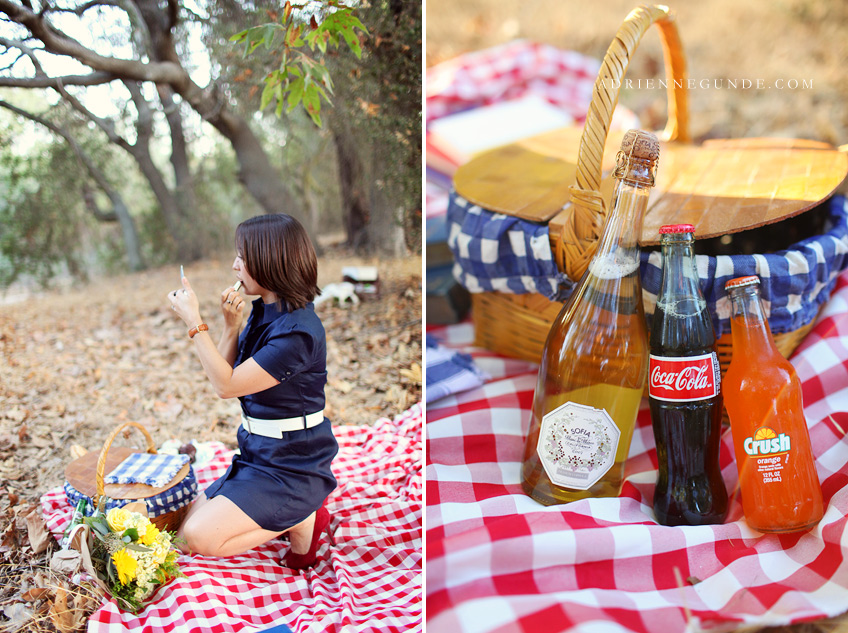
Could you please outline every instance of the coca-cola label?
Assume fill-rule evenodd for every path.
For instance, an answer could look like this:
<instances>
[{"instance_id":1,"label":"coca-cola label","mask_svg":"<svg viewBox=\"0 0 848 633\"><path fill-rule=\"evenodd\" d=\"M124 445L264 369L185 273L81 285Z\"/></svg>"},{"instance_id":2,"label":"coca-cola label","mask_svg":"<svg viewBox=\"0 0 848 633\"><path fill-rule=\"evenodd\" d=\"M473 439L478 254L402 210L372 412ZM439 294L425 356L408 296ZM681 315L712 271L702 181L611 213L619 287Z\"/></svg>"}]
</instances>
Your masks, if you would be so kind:
<instances>
[{"instance_id":1,"label":"coca-cola label","mask_svg":"<svg viewBox=\"0 0 848 633\"><path fill-rule=\"evenodd\" d=\"M649 370L649 395L653 398L666 401L687 402L714 398L720 391L720 367L716 353L685 357L670 357L650 355Z\"/></svg>"}]
</instances>

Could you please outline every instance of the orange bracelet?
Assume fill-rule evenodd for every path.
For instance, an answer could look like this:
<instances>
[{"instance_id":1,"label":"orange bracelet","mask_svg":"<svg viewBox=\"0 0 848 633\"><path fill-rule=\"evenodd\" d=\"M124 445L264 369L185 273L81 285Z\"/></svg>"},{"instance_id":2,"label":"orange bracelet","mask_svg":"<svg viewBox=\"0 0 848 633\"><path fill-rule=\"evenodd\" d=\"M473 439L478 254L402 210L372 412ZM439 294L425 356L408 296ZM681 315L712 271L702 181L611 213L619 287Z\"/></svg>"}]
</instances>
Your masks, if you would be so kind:
<instances>
[{"instance_id":1,"label":"orange bracelet","mask_svg":"<svg viewBox=\"0 0 848 633\"><path fill-rule=\"evenodd\" d=\"M208 324L202 323L192 328L188 332L189 338L193 338L198 332L208 331Z\"/></svg>"}]
</instances>

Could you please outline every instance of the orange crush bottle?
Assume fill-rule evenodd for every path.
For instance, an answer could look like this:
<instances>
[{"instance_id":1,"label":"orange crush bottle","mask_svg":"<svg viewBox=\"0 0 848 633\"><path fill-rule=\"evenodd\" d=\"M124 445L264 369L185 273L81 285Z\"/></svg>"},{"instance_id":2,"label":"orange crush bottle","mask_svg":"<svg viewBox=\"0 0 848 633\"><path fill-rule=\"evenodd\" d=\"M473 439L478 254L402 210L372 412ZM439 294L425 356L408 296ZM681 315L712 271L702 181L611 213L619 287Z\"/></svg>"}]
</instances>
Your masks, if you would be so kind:
<instances>
[{"instance_id":1,"label":"orange crush bottle","mask_svg":"<svg viewBox=\"0 0 848 633\"><path fill-rule=\"evenodd\" d=\"M822 491L815 467L802 401L801 385L794 368L777 350L759 298L759 280L755 275L730 280L724 285L731 299L732 360L724 379L724 401L730 419L741 492L743 511L750 527L762 532L788 532L808 529L817 523L823 515Z\"/></svg>"},{"instance_id":2,"label":"orange crush bottle","mask_svg":"<svg viewBox=\"0 0 848 633\"><path fill-rule=\"evenodd\" d=\"M587 497L618 496L622 487L623 470L647 376L649 348L642 302L638 240L659 153L659 144L656 135L633 129L623 139L614 175L617 179L611 209L592 261L551 327L542 355L522 468L522 487L525 493L544 505L563 503Z\"/></svg>"}]
</instances>

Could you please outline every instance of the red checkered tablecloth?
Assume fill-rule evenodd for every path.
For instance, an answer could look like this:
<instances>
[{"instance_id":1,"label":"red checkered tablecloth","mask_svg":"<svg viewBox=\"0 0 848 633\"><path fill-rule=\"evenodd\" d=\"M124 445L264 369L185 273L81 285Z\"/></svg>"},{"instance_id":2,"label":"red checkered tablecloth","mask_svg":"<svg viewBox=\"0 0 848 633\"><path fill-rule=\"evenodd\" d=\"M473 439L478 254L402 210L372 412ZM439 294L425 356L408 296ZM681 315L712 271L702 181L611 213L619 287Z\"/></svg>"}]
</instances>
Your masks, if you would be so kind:
<instances>
[{"instance_id":1,"label":"red checkered tablecloth","mask_svg":"<svg viewBox=\"0 0 848 633\"><path fill-rule=\"evenodd\" d=\"M590 499L545 508L526 496L520 488L520 467L538 366L504 358L472 346L473 326L469 323L427 330L447 346L470 353L478 367L493 377L482 387L428 404L426 418L427 469L426 474L427 629L431 631L517 633L522 632L585 631L663 633L688 630L725 630L745 625L780 625L841 614L848 609L848 567L842 554L848 543L848 437L848 273L843 273L815 328L791 359L803 384L806 415L826 505L825 517L813 530L802 534L764 535L747 528L738 497L733 497L727 522L718 526L667 527L656 524L650 507L656 476L656 453L647 402L643 400L627 463L624 487L620 498ZM723 477L731 494L738 484L729 428L722 434L721 461Z\"/></svg>"},{"instance_id":2,"label":"red checkered tablecloth","mask_svg":"<svg viewBox=\"0 0 848 633\"><path fill-rule=\"evenodd\" d=\"M282 566L280 562L288 545L277 539L243 555L224 558L181 555L180 566L186 577L159 589L150 604L136 616L118 609L114 600L105 603L89 620L88 631L92 633L121 630L145 632L190 631L219 633L262 631L283 623L296 633L408 633L422 630L422 540L421 405L416 405L394 420L381 419L372 426L335 426L334 431L341 449L332 467L340 485L326 503L332 517L330 529L333 536L319 547L319 565L302 573ZM42 497L42 509L49 529L60 538L72 512L60 487ZM195 470L201 490L225 472L234 453L217 443L213 461Z\"/></svg>"}]
</instances>

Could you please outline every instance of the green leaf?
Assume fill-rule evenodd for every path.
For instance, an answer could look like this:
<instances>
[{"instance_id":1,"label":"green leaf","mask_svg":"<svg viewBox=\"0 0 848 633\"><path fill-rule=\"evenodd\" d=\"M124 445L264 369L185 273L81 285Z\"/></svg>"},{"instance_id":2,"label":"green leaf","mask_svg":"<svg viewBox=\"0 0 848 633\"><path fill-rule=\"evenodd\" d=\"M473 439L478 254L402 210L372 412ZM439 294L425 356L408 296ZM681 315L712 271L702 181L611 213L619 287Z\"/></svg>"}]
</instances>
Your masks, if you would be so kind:
<instances>
[{"instance_id":1,"label":"green leaf","mask_svg":"<svg viewBox=\"0 0 848 633\"><path fill-rule=\"evenodd\" d=\"M333 85L331 76L328 69L322 64L316 64L312 73L320 87L328 89L332 94L333 90ZM325 94L325 99L329 100Z\"/></svg>"},{"instance_id":2,"label":"green leaf","mask_svg":"<svg viewBox=\"0 0 848 633\"><path fill-rule=\"evenodd\" d=\"M270 49L277 31L280 27L274 23L270 23L262 26L263 42L268 50Z\"/></svg>"},{"instance_id":3,"label":"green leaf","mask_svg":"<svg viewBox=\"0 0 848 633\"><path fill-rule=\"evenodd\" d=\"M128 536L131 541L137 541L139 537L137 528L127 528L123 533L123 539L126 543Z\"/></svg>"},{"instance_id":4,"label":"green leaf","mask_svg":"<svg viewBox=\"0 0 848 633\"><path fill-rule=\"evenodd\" d=\"M99 517L86 517L85 522L91 527L93 531L102 536L107 536L110 532L108 525L105 520L103 520Z\"/></svg>"},{"instance_id":5,"label":"green leaf","mask_svg":"<svg viewBox=\"0 0 848 633\"><path fill-rule=\"evenodd\" d=\"M361 44L358 37L352 29L344 29L340 33L347 43L349 47L359 60L361 59L362 51Z\"/></svg>"},{"instance_id":6,"label":"green leaf","mask_svg":"<svg viewBox=\"0 0 848 633\"><path fill-rule=\"evenodd\" d=\"M288 112L292 111L302 99L304 87L304 79L299 78L289 84L289 92L287 101L288 103Z\"/></svg>"},{"instance_id":7,"label":"green leaf","mask_svg":"<svg viewBox=\"0 0 848 633\"><path fill-rule=\"evenodd\" d=\"M318 89L314 83L311 83L305 87L303 95L303 102L305 109L317 126L321 127L320 110L320 101Z\"/></svg>"},{"instance_id":8,"label":"green leaf","mask_svg":"<svg viewBox=\"0 0 848 633\"><path fill-rule=\"evenodd\" d=\"M148 547L134 543L129 543L125 545L126 549L134 551L143 552L149 552L153 550Z\"/></svg>"},{"instance_id":9,"label":"green leaf","mask_svg":"<svg viewBox=\"0 0 848 633\"><path fill-rule=\"evenodd\" d=\"M249 29L246 29L234 35L229 38L229 41L237 43L240 42L246 38Z\"/></svg>"},{"instance_id":10,"label":"green leaf","mask_svg":"<svg viewBox=\"0 0 848 633\"><path fill-rule=\"evenodd\" d=\"M278 84L272 81L267 77L265 81L265 86L262 93L261 97L260 106L260 111L264 110L268 105L274 97L275 89Z\"/></svg>"},{"instance_id":11,"label":"green leaf","mask_svg":"<svg viewBox=\"0 0 848 633\"><path fill-rule=\"evenodd\" d=\"M113 560L112 560L110 556L107 560L106 569L109 580L112 583L118 583L119 581L116 568Z\"/></svg>"}]
</instances>

